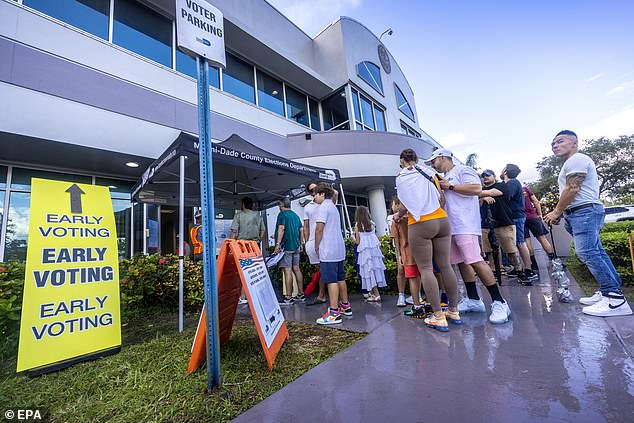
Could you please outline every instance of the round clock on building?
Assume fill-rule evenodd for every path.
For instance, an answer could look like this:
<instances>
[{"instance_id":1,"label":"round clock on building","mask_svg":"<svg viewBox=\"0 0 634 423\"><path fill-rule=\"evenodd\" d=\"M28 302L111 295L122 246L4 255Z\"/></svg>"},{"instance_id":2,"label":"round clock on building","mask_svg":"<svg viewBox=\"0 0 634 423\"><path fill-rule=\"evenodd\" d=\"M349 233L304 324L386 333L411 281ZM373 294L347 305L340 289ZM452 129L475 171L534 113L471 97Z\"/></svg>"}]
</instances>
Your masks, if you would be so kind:
<instances>
[{"instance_id":1,"label":"round clock on building","mask_svg":"<svg viewBox=\"0 0 634 423\"><path fill-rule=\"evenodd\" d=\"M387 51L385 47L381 44L379 44L377 49L378 51L378 56L381 64L384 70L387 74L391 74L391 65L388 52Z\"/></svg>"}]
</instances>

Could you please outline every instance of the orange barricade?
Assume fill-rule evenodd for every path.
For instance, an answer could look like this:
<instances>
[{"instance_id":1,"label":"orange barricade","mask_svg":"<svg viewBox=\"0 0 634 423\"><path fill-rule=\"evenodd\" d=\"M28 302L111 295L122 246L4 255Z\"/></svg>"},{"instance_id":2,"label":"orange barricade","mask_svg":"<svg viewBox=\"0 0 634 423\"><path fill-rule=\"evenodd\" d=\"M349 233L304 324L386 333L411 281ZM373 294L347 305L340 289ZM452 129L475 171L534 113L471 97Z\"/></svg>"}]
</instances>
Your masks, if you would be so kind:
<instances>
[{"instance_id":1,"label":"orange barricade","mask_svg":"<svg viewBox=\"0 0 634 423\"><path fill-rule=\"evenodd\" d=\"M277 354L280 350L284 342L289 336L288 331L274 293L263 258L257 243L253 241L243 241L228 239L224 241L217 259L219 336L221 345L227 342L230 337L241 289L243 287L248 300L250 309L264 352L269 368L272 369ZM206 312L203 307L192 349L192 353L188 368L189 373L195 371L206 358Z\"/></svg>"}]
</instances>

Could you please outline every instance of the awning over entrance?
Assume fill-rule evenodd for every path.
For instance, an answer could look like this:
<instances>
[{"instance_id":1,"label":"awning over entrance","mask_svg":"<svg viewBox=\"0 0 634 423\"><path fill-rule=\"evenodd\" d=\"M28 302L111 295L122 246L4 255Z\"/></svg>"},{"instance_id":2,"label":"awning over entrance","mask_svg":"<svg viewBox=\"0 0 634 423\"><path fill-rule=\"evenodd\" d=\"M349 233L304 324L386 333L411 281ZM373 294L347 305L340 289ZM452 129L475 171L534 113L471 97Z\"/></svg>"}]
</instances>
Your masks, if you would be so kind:
<instances>
[{"instance_id":1,"label":"awning over entrance","mask_svg":"<svg viewBox=\"0 0 634 423\"><path fill-rule=\"evenodd\" d=\"M250 143L235 134L223 142L212 144L213 159L215 206L221 208L239 209L242 197L249 196L254 200L254 208L265 209L273 205L281 198L288 196L293 199L306 195L306 185L311 181L340 182L339 170L319 168L302 164L270 153ZM198 138L182 132L165 152L149 166L132 190L133 199L139 202L178 206L179 202L179 185L180 157L185 156L184 177L185 182L184 201L186 206L199 206L200 202Z\"/></svg>"}]
</instances>

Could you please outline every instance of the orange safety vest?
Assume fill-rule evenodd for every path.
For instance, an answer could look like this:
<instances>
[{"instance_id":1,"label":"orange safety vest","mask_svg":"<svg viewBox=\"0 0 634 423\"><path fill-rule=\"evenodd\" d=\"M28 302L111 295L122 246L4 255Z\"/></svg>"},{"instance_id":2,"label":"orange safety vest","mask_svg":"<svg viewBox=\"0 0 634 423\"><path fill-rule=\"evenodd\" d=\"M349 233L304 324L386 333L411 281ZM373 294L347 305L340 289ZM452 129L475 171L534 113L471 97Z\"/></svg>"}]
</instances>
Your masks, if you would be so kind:
<instances>
[{"instance_id":1,"label":"orange safety vest","mask_svg":"<svg viewBox=\"0 0 634 423\"><path fill-rule=\"evenodd\" d=\"M202 242L198 240L197 236L199 231L202 226L203 225L198 225L193 227L190 231L190 238L191 244L193 247L193 255L202 254L203 250L203 246Z\"/></svg>"}]
</instances>

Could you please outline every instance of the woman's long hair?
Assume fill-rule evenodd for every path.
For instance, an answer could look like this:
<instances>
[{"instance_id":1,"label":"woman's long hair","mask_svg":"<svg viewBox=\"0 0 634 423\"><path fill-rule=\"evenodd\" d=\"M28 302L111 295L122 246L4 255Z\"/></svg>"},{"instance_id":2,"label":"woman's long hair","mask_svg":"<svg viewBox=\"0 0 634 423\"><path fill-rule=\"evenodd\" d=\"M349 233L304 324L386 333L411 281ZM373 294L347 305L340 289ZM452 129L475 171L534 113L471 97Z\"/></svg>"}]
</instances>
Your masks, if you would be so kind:
<instances>
[{"instance_id":1,"label":"woman's long hair","mask_svg":"<svg viewBox=\"0 0 634 423\"><path fill-rule=\"evenodd\" d=\"M370 213L368 208L364 206L358 206L355 213L355 220L358 225L359 232L371 232L373 231L371 218Z\"/></svg>"}]
</instances>

